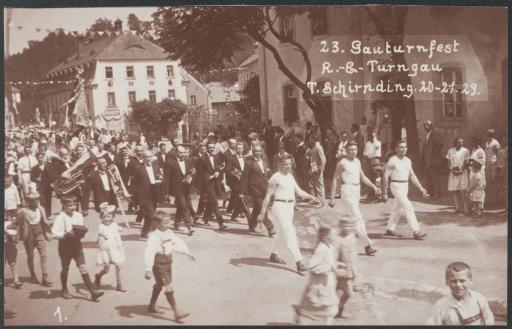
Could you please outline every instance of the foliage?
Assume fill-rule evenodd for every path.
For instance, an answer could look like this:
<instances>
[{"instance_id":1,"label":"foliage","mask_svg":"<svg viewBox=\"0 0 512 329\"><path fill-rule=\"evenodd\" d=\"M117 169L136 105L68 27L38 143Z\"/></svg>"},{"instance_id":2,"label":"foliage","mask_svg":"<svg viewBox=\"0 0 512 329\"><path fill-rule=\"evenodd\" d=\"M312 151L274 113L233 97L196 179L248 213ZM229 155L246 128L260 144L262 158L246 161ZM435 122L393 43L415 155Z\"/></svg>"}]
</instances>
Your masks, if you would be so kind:
<instances>
[{"instance_id":1,"label":"foliage","mask_svg":"<svg viewBox=\"0 0 512 329\"><path fill-rule=\"evenodd\" d=\"M106 18L98 18L87 30L87 32L93 32L108 31L106 30L113 31L114 29L114 24L110 19Z\"/></svg>"},{"instance_id":2,"label":"foliage","mask_svg":"<svg viewBox=\"0 0 512 329\"><path fill-rule=\"evenodd\" d=\"M255 112L260 110L260 97L259 78L257 74L248 80L247 84L244 89L241 93L241 100L237 107L237 113L244 113Z\"/></svg>"},{"instance_id":3,"label":"foliage","mask_svg":"<svg viewBox=\"0 0 512 329\"><path fill-rule=\"evenodd\" d=\"M196 6L192 7L175 7L161 8L153 14L158 43L170 53L171 59L180 60L185 67L202 72L214 69L221 69L225 67L226 61L232 61L236 52L240 50L248 36L270 51L277 63L278 69L294 84L301 90L304 101L313 112L318 122L323 123L322 105L318 97L312 94L306 83L311 80L312 68L310 59L306 47L278 29L278 21L294 15L316 12L317 7L311 6L227 6L221 7L207 6L203 7ZM279 48L270 43L266 37L270 34L281 42L289 43L293 49L299 52L304 63L306 75L302 78L291 71L283 58Z\"/></svg>"},{"instance_id":4,"label":"foliage","mask_svg":"<svg viewBox=\"0 0 512 329\"><path fill-rule=\"evenodd\" d=\"M140 32L141 30L141 22L137 16L135 14L131 13L128 16L127 20L127 24L130 31L135 31Z\"/></svg>"},{"instance_id":5,"label":"foliage","mask_svg":"<svg viewBox=\"0 0 512 329\"><path fill-rule=\"evenodd\" d=\"M183 117L186 112L187 108L186 104L178 100L165 99L160 102L154 103L147 100L136 102L132 105L132 116L135 121L140 123L145 129L150 130L158 129L164 135L165 135L170 124L179 122Z\"/></svg>"}]
</instances>

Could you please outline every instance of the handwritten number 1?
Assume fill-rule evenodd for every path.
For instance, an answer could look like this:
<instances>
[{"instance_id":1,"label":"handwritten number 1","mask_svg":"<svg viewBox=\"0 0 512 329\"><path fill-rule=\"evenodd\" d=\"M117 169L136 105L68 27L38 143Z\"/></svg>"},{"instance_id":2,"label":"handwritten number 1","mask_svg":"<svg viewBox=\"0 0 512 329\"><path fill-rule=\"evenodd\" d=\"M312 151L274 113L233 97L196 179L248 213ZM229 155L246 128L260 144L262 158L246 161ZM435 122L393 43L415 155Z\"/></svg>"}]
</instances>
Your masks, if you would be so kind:
<instances>
[{"instance_id":1,"label":"handwritten number 1","mask_svg":"<svg viewBox=\"0 0 512 329\"><path fill-rule=\"evenodd\" d=\"M62 322L62 317L61 313L60 306L58 306L54 314L53 313L54 318L57 314L58 315L59 321L61 324Z\"/></svg>"}]
</instances>

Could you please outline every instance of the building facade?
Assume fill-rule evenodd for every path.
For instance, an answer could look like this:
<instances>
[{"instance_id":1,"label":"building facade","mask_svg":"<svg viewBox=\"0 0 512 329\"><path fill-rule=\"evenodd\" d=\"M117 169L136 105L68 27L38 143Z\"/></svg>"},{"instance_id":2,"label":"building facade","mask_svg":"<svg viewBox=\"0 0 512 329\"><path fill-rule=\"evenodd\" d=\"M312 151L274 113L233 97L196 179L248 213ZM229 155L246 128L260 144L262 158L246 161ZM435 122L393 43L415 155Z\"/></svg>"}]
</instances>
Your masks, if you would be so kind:
<instances>
[{"instance_id":1,"label":"building facade","mask_svg":"<svg viewBox=\"0 0 512 329\"><path fill-rule=\"evenodd\" d=\"M430 58L416 54L405 55L406 63L439 64L443 72L420 72L411 77L413 85L421 85L421 81L432 81L437 84L455 82L455 88L469 87L474 82L478 87L478 94L473 96L456 94L442 96L437 93L414 94L414 103L420 141L426 137L421 124L426 120L432 120L446 139L446 147L451 146L451 140L456 136L462 136L467 139L476 134L483 136L487 128L495 127L500 135L507 132L507 65L508 59L507 50L506 9L490 7L463 7L456 8L425 6L408 7L404 32L404 44L429 44L432 40L446 44L456 40L459 44L460 53L440 54ZM376 83L389 78L389 72L370 72L367 67L361 74L353 75L347 74L342 70L328 74L322 74L323 63L328 62L336 67L350 61L357 67L366 66L374 55L354 54L348 50L343 53L331 51L323 52L322 48L335 42L347 50L355 39L372 46L382 44L375 36L375 29L364 8L359 6L328 6L312 20L305 14L284 20L278 20L278 27L305 47L308 52L313 70L311 79L321 85L328 81L333 84L364 83ZM300 90L279 70L271 52L259 46L258 57L262 111L262 119L270 118L276 124L285 125L284 118L290 117L303 124L307 121L314 121L313 114L300 95ZM381 99L392 111L404 99L393 94L370 93L365 95L323 95L321 101L331 124L337 131L350 129L352 123L362 124L364 119L370 117L370 103ZM268 40L279 52L289 69L304 81L305 77L305 66L301 54L288 44L269 36ZM386 6L371 7L374 11L385 10Z\"/></svg>"},{"instance_id":2,"label":"building facade","mask_svg":"<svg viewBox=\"0 0 512 329\"><path fill-rule=\"evenodd\" d=\"M180 67L179 62L169 60L168 55L161 47L129 31L118 31L110 34L97 35L86 44L81 45L77 53L72 56L65 62L52 69L47 76L48 80L65 81L63 83L51 85L43 91L42 112L56 121L58 126L64 124L65 112L61 106L69 99L73 85L69 83L75 76L78 67L84 69L86 106L89 113L90 125L94 127L118 131L123 130L133 134L139 133L139 125L131 119L131 104L137 101L148 100L154 102L158 102L166 98L179 100L188 105L197 104L199 100L201 105L207 106L207 97L203 95L207 93L198 81L192 78L184 69ZM186 119L176 125L178 136L187 135Z\"/></svg>"}]
</instances>

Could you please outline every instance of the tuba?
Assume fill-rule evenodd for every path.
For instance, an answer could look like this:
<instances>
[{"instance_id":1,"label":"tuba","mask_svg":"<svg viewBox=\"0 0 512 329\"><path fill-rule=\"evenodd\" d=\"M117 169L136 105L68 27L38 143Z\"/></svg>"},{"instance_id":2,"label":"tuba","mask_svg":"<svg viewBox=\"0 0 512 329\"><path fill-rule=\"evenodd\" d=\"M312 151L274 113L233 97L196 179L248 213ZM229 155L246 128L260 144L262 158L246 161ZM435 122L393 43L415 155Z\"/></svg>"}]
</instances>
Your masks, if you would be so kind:
<instances>
[{"instance_id":1,"label":"tuba","mask_svg":"<svg viewBox=\"0 0 512 329\"><path fill-rule=\"evenodd\" d=\"M107 169L107 173L112 183L113 189L114 194L118 197L122 197L125 199L129 199L131 196L128 192L125 186L121 176L118 169L117 165L113 164L110 164Z\"/></svg>"},{"instance_id":2,"label":"tuba","mask_svg":"<svg viewBox=\"0 0 512 329\"><path fill-rule=\"evenodd\" d=\"M54 189L58 197L71 193L85 183L89 176L94 170L95 166L95 158L87 152L70 167L65 171L56 180ZM54 159L64 161L58 157Z\"/></svg>"}]
</instances>

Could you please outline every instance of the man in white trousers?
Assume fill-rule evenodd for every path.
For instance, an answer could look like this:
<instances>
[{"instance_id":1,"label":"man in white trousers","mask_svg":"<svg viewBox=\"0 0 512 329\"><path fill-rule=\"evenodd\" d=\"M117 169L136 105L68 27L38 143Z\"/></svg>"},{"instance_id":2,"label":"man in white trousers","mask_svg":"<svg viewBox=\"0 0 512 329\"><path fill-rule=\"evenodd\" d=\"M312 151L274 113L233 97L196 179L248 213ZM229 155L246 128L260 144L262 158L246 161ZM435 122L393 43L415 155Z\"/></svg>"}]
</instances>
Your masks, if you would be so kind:
<instances>
[{"instance_id":1,"label":"man in white trousers","mask_svg":"<svg viewBox=\"0 0 512 329\"><path fill-rule=\"evenodd\" d=\"M373 243L368 236L365 223L359 208L361 189L360 183L362 182L373 189L378 196L382 191L369 180L362 170L360 161L357 157L358 148L356 143L352 142L346 146L346 157L342 158L338 163L331 184L331 197L329 203L330 208L335 206L335 193L338 179L341 179L341 199L345 210L354 223L357 234L365 243L365 252L367 256L372 256L378 251L373 247Z\"/></svg>"},{"instance_id":2,"label":"man in white trousers","mask_svg":"<svg viewBox=\"0 0 512 329\"><path fill-rule=\"evenodd\" d=\"M414 209L408 197L409 179L419 189L424 197L428 196L427 190L422 186L414 172L412 166L410 159L406 157L407 145L405 141L399 141L396 145L396 154L390 158L387 164L384 176L383 199L387 201L387 187L389 182L390 189L394 197L393 207L391 213L387 226L386 231L383 236L392 237L402 237L395 230L400 219L402 212L413 231L413 235L414 239L421 240L428 235L421 230L416 217Z\"/></svg>"},{"instance_id":3,"label":"man in white trousers","mask_svg":"<svg viewBox=\"0 0 512 329\"><path fill-rule=\"evenodd\" d=\"M279 170L271 176L265 197L263 201L261 210L257 218L258 222L263 222L270 201L273 196L273 205L269 212L269 217L277 221L279 225L277 232L272 243L272 249L269 261L273 263L286 264L284 260L278 257L277 252L278 244L284 242L296 261L297 271L300 275L305 275L306 269L302 261L302 256L298 244L295 228L293 225L295 194L302 198L316 202L320 202L317 198L307 193L300 188L296 182L292 174L292 155L286 154L280 158L280 163Z\"/></svg>"}]
</instances>

